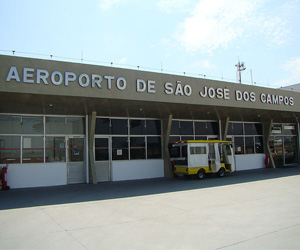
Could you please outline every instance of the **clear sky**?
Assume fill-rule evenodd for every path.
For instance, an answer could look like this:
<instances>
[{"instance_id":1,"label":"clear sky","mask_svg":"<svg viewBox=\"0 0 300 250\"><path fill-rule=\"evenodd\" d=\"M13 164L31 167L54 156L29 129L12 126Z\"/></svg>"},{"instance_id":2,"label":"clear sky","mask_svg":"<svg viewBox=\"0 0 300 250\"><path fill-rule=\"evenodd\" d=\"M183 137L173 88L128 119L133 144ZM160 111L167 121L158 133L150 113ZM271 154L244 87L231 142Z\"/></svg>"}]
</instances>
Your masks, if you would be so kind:
<instances>
[{"instance_id":1,"label":"clear sky","mask_svg":"<svg viewBox=\"0 0 300 250\"><path fill-rule=\"evenodd\" d=\"M256 84L260 86L280 87L300 82L300 0L135 0L0 0L0 54L13 54L9 51L15 50L18 56L33 56L17 52L25 52L69 58L83 59L84 62L93 61L110 63L126 65L140 66L141 70L155 69L159 71L191 74L195 76L227 80L237 82L235 65L239 60L245 63L246 70L242 72L242 83L247 84Z\"/></svg>"}]
</instances>

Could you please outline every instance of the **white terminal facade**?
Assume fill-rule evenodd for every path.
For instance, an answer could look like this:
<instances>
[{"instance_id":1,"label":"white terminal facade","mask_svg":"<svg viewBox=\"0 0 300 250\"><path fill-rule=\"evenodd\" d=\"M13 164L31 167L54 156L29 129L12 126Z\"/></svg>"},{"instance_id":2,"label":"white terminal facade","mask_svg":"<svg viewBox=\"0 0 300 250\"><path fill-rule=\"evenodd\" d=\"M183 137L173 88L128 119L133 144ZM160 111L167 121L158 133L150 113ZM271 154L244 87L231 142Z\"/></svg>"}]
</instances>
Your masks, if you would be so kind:
<instances>
[{"instance_id":1,"label":"white terminal facade","mask_svg":"<svg viewBox=\"0 0 300 250\"><path fill-rule=\"evenodd\" d=\"M270 155L271 167L283 167L293 164L299 164L299 139L300 93L281 89L274 89L174 75L75 63L0 55L0 166L9 164L7 178L11 188L63 185L74 183L89 183L165 177L173 178L171 160L182 155L180 148L171 147L172 141L187 140L207 140L214 139L234 141L236 171L264 168L266 155Z\"/></svg>"}]
</instances>

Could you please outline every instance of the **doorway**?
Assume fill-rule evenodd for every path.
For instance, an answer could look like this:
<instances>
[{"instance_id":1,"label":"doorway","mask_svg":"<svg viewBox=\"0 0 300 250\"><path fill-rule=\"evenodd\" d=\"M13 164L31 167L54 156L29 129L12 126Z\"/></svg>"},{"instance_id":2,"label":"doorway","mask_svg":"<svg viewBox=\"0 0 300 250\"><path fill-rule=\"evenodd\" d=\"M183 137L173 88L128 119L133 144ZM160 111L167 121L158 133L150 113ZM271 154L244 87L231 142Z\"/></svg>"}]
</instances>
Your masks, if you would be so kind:
<instances>
[{"instance_id":1,"label":"doorway","mask_svg":"<svg viewBox=\"0 0 300 250\"><path fill-rule=\"evenodd\" d=\"M273 159L276 167L281 167L292 164L296 164L298 162L297 159L297 137L295 136L272 136L269 143Z\"/></svg>"},{"instance_id":2,"label":"doorway","mask_svg":"<svg viewBox=\"0 0 300 250\"><path fill-rule=\"evenodd\" d=\"M97 182L101 182L110 181L111 171L111 152L110 147L111 149L110 142L110 137L96 137L95 140L95 163L97 179Z\"/></svg>"},{"instance_id":3,"label":"doorway","mask_svg":"<svg viewBox=\"0 0 300 250\"><path fill-rule=\"evenodd\" d=\"M85 146L84 137L77 137L73 136L75 137L66 137L67 149L67 182L68 184L81 183L85 183L85 169L84 165L85 159Z\"/></svg>"}]
</instances>

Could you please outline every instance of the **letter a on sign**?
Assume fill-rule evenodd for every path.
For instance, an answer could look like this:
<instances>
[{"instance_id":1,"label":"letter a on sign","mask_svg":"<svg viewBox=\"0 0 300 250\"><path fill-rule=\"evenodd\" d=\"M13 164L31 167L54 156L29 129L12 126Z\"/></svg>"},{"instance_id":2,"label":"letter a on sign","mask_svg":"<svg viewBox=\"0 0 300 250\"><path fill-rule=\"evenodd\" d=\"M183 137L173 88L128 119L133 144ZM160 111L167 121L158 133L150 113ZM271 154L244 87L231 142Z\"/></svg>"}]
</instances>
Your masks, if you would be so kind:
<instances>
[{"instance_id":1,"label":"letter a on sign","mask_svg":"<svg viewBox=\"0 0 300 250\"><path fill-rule=\"evenodd\" d=\"M20 80L18 72L16 67L11 67L7 75L6 80L8 82L12 80L16 80L14 81L20 82Z\"/></svg>"}]
</instances>

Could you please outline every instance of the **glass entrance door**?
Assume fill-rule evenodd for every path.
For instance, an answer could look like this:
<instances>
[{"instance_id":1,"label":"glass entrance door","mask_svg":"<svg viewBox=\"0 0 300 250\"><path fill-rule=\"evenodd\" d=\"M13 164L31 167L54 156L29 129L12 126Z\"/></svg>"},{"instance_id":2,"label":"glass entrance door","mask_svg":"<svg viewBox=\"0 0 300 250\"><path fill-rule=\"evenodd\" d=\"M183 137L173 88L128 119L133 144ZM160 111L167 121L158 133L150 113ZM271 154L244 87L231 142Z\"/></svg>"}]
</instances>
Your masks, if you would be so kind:
<instances>
[{"instance_id":1,"label":"glass entrance door","mask_svg":"<svg viewBox=\"0 0 300 250\"><path fill-rule=\"evenodd\" d=\"M284 165L283 156L283 143L282 136L274 136L270 138L270 142L269 143L271 151L275 166L278 167L279 167Z\"/></svg>"},{"instance_id":2,"label":"glass entrance door","mask_svg":"<svg viewBox=\"0 0 300 250\"><path fill-rule=\"evenodd\" d=\"M103 137L99 138L95 138L95 163L97 179L97 182L109 181L110 179L110 168L111 164L110 147L110 142L109 137Z\"/></svg>"},{"instance_id":3,"label":"glass entrance door","mask_svg":"<svg viewBox=\"0 0 300 250\"><path fill-rule=\"evenodd\" d=\"M68 184L79 183L84 183L85 181L85 177L84 158L85 160L84 153L85 153L84 138L82 137L67 137L67 160L68 158L67 164L67 168Z\"/></svg>"},{"instance_id":4,"label":"glass entrance door","mask_svg":"<svg viewBox=\"0 0 300 250\"><path fill-rule=\"evenodd\" d=\"M271 151L274 161L276 167L283 167L281 166L297 163L297 137L295 136L274 136L270 138L270 143L269 141Z\"/></svg>"},{"instance_id":5,"label":"glass entrance door","mask_svg":"<svg viewBox=\"0 0 300 250\"><path fill-rule=\"evenodd\" d=\"M295 136L284 136L284 159L285 165L292 164L298 163L297 162L297 140L296 142L297 137Z\"/></svg>"}]
</instances>

